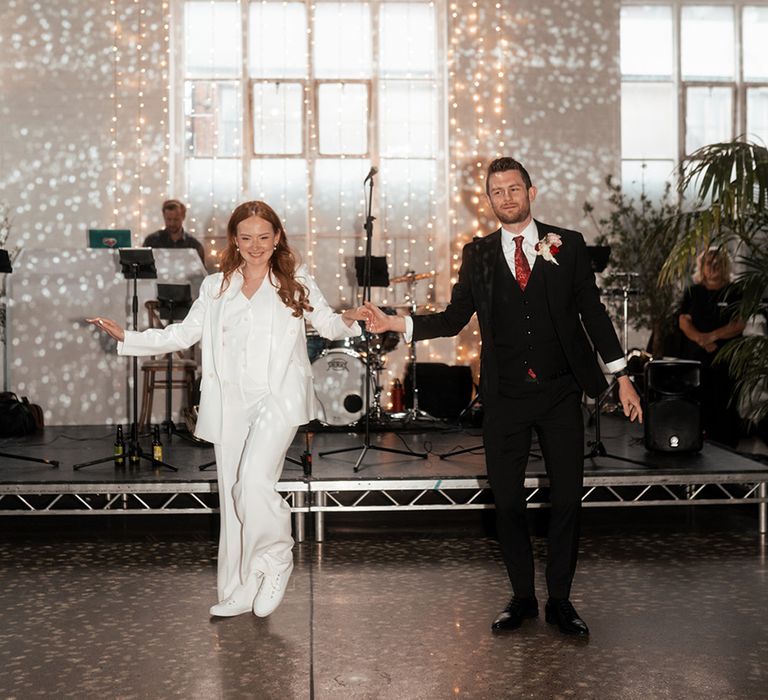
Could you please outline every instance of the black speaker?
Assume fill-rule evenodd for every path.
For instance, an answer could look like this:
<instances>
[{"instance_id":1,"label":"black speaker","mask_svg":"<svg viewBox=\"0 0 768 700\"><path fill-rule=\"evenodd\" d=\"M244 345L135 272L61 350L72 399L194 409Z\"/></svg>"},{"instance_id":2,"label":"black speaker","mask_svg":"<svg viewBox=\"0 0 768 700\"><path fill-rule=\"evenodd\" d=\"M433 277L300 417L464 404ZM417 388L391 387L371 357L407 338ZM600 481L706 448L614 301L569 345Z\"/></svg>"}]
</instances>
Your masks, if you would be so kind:
<instances>
[{"instance_id":1,"label":"black speaker","mask_svg":"<svg viewBox=\"0 0 768 700\"><path fill-rule=\"evenodd\" d=\"M420 363L416 362L416 381L419 394L419 408L436 418L456 419L464 408L468 406L472 398L473 384L471 368L467 366L451 366L441 363ZM412 366L408 364L404 384L406 406L412 408Z\"/></svg>"},{"instance_id":2,"label":"black speaker","mask_svg":"<svg viewBox=\"0 0 768 700\"><path fill-rule=\"evenodd\" d=\"M696 361L678 360L653 360L645 366L645 445L647 449L664 452L696 452L702 449L702 430L700 396L701 388L701 363Z\"/></svg>"}]
</instances>

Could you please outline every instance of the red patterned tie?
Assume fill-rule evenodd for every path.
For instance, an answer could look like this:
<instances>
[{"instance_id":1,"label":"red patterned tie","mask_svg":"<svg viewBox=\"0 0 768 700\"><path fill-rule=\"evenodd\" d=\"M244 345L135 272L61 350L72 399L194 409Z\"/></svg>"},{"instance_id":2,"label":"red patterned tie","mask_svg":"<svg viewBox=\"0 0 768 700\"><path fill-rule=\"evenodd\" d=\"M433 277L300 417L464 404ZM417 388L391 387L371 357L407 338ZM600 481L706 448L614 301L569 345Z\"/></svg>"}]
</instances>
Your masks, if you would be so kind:
<instances>
[{"instance_id":1,"label":"red patterned tie","mask_svg":"<svg viewBox=\"0 0 768 700\"><path fill-rule=\"evenodd\" d=\"M514 259L515 265L515 276L521 290L525 291L531 272L531 270L526 256L522 249L522 245L524 239L522 235L514 236L514 241L516 246Z\"/></svg>"}]
</instances>

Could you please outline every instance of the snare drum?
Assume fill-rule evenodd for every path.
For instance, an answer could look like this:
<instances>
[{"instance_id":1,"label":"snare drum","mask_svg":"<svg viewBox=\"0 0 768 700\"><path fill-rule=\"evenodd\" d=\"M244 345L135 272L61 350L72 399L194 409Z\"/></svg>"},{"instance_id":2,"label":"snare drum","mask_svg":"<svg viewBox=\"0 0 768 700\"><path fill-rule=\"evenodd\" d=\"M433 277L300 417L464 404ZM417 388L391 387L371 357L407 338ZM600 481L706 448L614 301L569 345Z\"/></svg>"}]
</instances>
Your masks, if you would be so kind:
<instances>
[{"instance_id":1,"label":"snare drum","mask_svg":"<svg viewBox=\"0 0 768 700\"><path fill-rule=\"evenodd\" d=\"M321 408L321 422L327 425L336 426L352 425L365 414L365 378L366 366L358 353L352 350L340 348L332 348L321 355L312 365L315 393ZM369 406L372 401L373 387L369 385Z\"/></svg>"}]
</instances>

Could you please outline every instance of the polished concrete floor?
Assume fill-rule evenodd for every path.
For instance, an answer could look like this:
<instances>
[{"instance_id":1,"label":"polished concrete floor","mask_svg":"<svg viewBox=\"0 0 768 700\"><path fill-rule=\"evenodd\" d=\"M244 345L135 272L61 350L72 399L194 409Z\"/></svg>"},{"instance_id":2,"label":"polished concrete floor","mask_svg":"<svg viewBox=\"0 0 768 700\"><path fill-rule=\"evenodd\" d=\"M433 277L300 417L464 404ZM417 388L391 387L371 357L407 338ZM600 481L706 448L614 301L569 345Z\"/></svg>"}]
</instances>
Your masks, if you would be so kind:
<instances>
[{"instance_id":1,"label":"polished concrete floor","mask_svg":"<svg viewBox=\"0 0 768 700\"><path fill-rule=\"evenodd\" d=\"M487 513L430 514L339 522L325 545L305 543L296 548L296 567L283 604L269 619L249 615L213 621L207 612L214 599L216 522L206 516L141 518L90 517L5 518L0 527L0 698L400 698L768 698L768 559L753 507L710 507L585 511L580 563L572 599L593 631L587 642L564 637L540 617L513 634L492 636L489 625L510 594ZM546 511L531 513L542 603Z\"/></svg>"}]
</instances>

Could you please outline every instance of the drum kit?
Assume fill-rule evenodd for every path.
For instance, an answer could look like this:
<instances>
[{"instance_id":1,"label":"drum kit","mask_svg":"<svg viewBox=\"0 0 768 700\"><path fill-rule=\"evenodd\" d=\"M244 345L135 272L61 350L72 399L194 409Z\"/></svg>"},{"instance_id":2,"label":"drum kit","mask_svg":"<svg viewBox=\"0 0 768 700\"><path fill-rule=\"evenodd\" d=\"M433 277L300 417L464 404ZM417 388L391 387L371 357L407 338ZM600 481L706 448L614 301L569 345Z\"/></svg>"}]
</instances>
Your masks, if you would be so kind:
<instances>
[{"instance_id":1,"label":"drum kit","mask_svg":"<svg viewBox=\"0 0 768 700\"><path fill-rule=\"evenodd\" d=\"M336 341L327 341L319 336L314 329L307 328L307 346L314 379L315 393L321 408L321 422L326 425L340 427L347 426L352 427L365 417L365 407L368 403L370 420L381 422L392 418L405 419L416 417L418 410L417 386L414 380L413 387L414 399L413 408L403 414L387 414L382 407L382 395L381 374L387 364L387 355L398 347L400 339L399 334L389 331L382 333L367 333L367 342L362 336ZM387 314L396 316L398 308L406 308L414 313L418 308L415 302L415 287L417 282L434 277L435 272L421 273L409 272L404 275L390 279L391 284L407 283L411 303L381 308ZM368 401L365 400L366 372L370 374ZM414 372L416 358L412 346L409 361Z\"/></svg>"}]
</instances>

